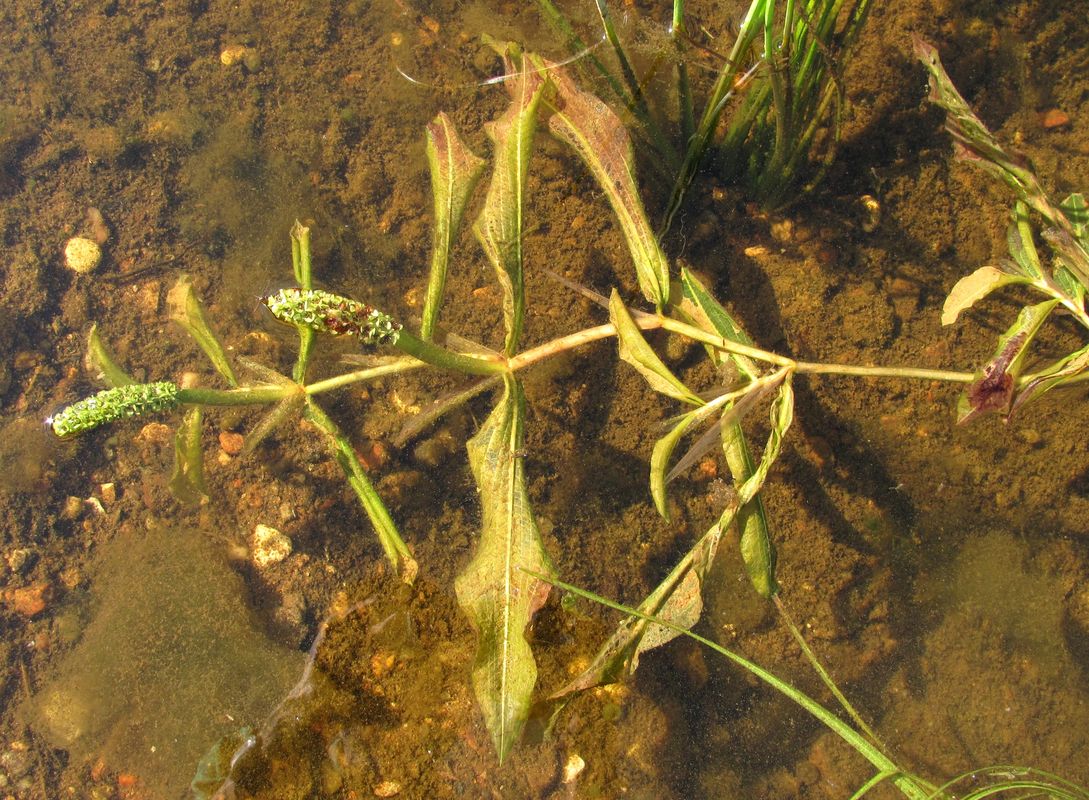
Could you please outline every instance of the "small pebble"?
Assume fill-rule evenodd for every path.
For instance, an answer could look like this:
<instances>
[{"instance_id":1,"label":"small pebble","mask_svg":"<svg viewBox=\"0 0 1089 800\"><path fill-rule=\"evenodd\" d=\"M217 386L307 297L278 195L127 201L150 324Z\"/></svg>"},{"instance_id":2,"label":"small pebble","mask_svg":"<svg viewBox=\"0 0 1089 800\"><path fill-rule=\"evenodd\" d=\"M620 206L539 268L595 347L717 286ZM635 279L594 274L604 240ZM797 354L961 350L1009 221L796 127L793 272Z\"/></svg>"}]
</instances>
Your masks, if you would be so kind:
<instances>
[{"instance_id":1,"label":"small pebble","mask_svg":"<svg viewBox=\"0 0 1089 800\"><path fill-rule=\"evenodd\" d=\"M563 777L562 781L564 785L573 783L585 768L586 763L582 757L577 754L571 754L567 759L563 769Z\"/></svg>"},{"instance_id":2,"label":"small pebble","mask_svg":"<svg viewBox=\"0 0 1089 800\"><path fill-rule=\"evenodd\" d=\"M46 596L50 588L48 583L42 582L30 586L16 589L10 594L10 604L14 611L25 617L33 617L42 612L46 607Z\"/></svg>"},{"instance_id":3,"label":"small pebble","mask_svg":"<svg viewBox=\"0 0 1089 800\"><path fill-rule=\"evenodd\" d=\"M94 270L102 260L102 252L100 246L93 240L82 237L72 237L66 244L64 250L65 263L68 268L79 274L85 274Z\"/></svg>"},{"instance_id":4,"label":"small pebble","mask_svg":"<svg viewBox=\"0 0 1089 800\"><path fill-rule=\"evenodd\" d=\"M397 796L402 790L402 786L398 781L387 780L380 783L374 787L373 792L374 796L381 798L387 798Z\"/></svg>"},{"instance_id":5,"label":"small pebble","mask_svg":"<svg viewBox=\"0 0 1089 800\"><path fill-rule=\"evenodd\" d=\"M242 452L244 445L244 436L238 433L229 431L221 431L218 436L220 446L223 452L231 456L235 456Z\"/></svg>"},{"instance_id":6,"label":"small pebble","mask_svg":"<svg viewBox=\"0 0 1089 800\"><path fill-rule=\"evenodd\" d=\"M1053 129L1066 126L1070 123L1070 116L1059 108L1053 108L1045 111L1040 114L1040 121L1042 126L1046 129Z\"/></svg>"},{"instance_id":7,"label":"small pebble","mask_svg":"<svg viewBox=\"0 0 1089 800\"><path fill-rule=\"evenodd\" d=\"M292 551L292 543L289 537L273 527L261 524L255 526L252 538L252 560L258 568L266 568L282 562Z\"/></svg>"}]
</instances>

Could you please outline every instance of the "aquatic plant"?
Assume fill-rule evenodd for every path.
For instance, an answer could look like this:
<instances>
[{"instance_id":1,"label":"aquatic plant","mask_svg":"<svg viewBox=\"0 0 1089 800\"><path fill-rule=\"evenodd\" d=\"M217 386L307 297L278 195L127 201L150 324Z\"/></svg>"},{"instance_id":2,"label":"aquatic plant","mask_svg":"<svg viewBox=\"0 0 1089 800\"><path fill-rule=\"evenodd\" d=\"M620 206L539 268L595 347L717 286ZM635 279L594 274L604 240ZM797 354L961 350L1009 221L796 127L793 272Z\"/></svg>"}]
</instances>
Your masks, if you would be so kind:
<instances>
[{"instance_id":1,"label":"aquatic plant","mask_svg":"<svg viewBox=\"0 0 1089 800\"><path fill-rule=\"evenodd\" d=\"M454 583L458 602L479 633L471 682L500 761L514 748L533 706L537 668L525 630L559 579L542 542L527 489L523 454L526 420L522 370L590 342L615 337L621 359L637 370L654 390L684 409L654 447L649 466L650 493L664 518L669 479L710 447L720 447L734 486L716 521L688 550L657 588L621 623L588 668L545 702L557 708L575 693L631 674L643 653L689 631L701 615L703 582L726 531L736 524L744 566L755 591L769 600L778 594L772 533L760 493L794 420L793 379L803 373L951 382L968 385L968 398L992 395L992 384L1011 389L1010 397L1035 396L1081 373L1081 354L1032 374L1023 370L1023 352L1049 310L1059 303L1080 310L1085 284L1072 282L1080 263L1068 251L1061 272L1014 275L1050 295L1049 304L1004 341L1006 356L985 374L905 367L803 362L758 347L714 295L687 269L674 275L638 197L631 141L611 108L577 86L563 68L511 45L504 47L509 105L486 129L493 146L490 179L473 230L500 287L504 340L502 352L453 349L436 341L451 243L483 168L443 113L426 128L435 211L432 265L419 335L362 299L313 288L309 230L297 222L290 235L295 286L263 298L271 312L298 331L299 349L290 377L258 364L242 363L257 379L243 386L188 283L181 281L170 298L174 314L197 340L229 388L176 387L172 384L133 384L92 330L89 346L91 358L117 389L77 403L53 418L58 435L89 431L99 424L180 406L190 407L176 439L175 491L201 493L200 411L216 406L250 404L273 406L247 438L247 448L292 416L302 415L321 433L374 528L387 559L404 581L413 582L419 567L345 435L318 402L325 392L427 367L484 377L480 384L439 408L439 414L478 392L499 389L489 415L467 444L468 462L479 491L481 528L474 555ZM647 312L628 306L615 288L607 299L588 293L607 310L609 321L526 350L520 345L526 310L523 252L526 183L539 120L546 115L550 132L573 149L602 189L619 221ZM690 386L671 370L643 333L662 329L701 345L717 374L730 376L709 400L704 387ZM306 378L316 335L352 337L365 347L399 353L381 363L313 382ZM928 797L931 790L856 738L853 743L910 797ZM742 425L760 405L767 405L770 431L758 459ZM711 430L680 460L673 457L684 436L705 425ZM979 290L961 287L946 308L965 307ZM1077 243L1084 237L1084 221L1069 221L1064 232ZM810 702L781 684L776 687L816 714ZM1037 210L1049 208L1034 193Z\"/></svg>"},{"instance_id":2,"label":"aquatic plant","mask_svg":"<svg viewBox=\"0 0 1089 800\"><path fill-rule=\"evenodd\" d=\"M661 230L668 229L690 185L713 151L721 175L744 186L751 197L766 207L777 208L819 183L835 152L844 102L842 87L838 82L843 63L867 18L872 0L752 0L738 23L728 49L713 41L706 44L689 32L683 0L673 0L668 45L660 47L644 74L639 74L611 16L606 0L595 0L601 25L615 58L615 68L591 53L582 69L603 78L603 85L633 118L659 160L672 187ZM664 118L652 110L648 84L659 77L663 62L676 65L676 111ZM565 38L575 52L587 52L585 43L575 34L569 21L551 0L537 0L543 15ZM709 55L721 62L702 100L695 99L701 82L694 78L704 70L699 57Z\"/></svg>"}]
</instances>

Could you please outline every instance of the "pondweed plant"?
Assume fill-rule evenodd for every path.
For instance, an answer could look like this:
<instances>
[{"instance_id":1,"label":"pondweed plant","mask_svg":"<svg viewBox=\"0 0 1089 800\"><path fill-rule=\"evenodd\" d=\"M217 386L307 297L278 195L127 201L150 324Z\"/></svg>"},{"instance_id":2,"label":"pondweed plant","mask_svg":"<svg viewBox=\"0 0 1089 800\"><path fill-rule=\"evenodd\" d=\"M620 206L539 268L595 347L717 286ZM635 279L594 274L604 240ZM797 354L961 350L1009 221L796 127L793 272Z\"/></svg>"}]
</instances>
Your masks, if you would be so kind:
<instances>
[{"instance_id":1,"label":"pondweed plant","mask_svg":"<svg viewBox=\"0 0 1089 800\"><path fill-rule=\"evenodd\" d=\"M683 203L688 188L713 149L724 177L744 185L752 198L769 208L777 208L816 185L829 165L838 142L843 99L842 87L837 80L843 61L866 21L872 0L752 0L739 23L730 47L697 41L687 25L684 0L674 0L669 25L669 43L640 74L632 54L625 48L605 0L595 0L603 31L615 57L615 69L590 52L586 61L618 102L628 110L668 174L672 189L661 230L667 230ZM659 76L663 62L676 65L676 110L669 120L655 115L648 97L648 84ZM589 52L552 0L537 0L543 15L568 41L574 52ZM700 54L712 54L721 64L701 103L695 97L701 81L695 80ZM743 100L733 104L737 90L743 90Z\"/></svg>"},{"instance_id":2,"label":"pondweed plant","mask_svg":"<svg viewBox=\"0 0 1089 800\"><path fill-rule=\"evenodd\" d=\"M616 337L620 357L636 369L656 391L685 409L654 448L649 465L651 496L664 517L669 476L688 462L673 455L687 433L710 422L735 486L716 520L637 609L618 607L628 615L582 674L543 701L544 713L556 711L576 692L620 679L635 669L641 654L689 631L701 615L703 584L725 532L736 525L745 571L759 595L778 600L773 541L760 492L793 422L793 381L798 374L828 374L965 383L969 410L999 408L993 399L1001 389L1010 409L1080 375L1083 351L1035 373L1024 370L1024 352L1047 312L1061 303L1083 320L1084 276L1069 244L1086 249L1084 222L1071 221L1052 237L1063 264L1050 275L1029 258L1022 238L1019 268L1036 272L988 282L974 276L957 285L946 307L947 318L993 287L1019 279L1049 294L1048 306L1003 339L1003 350L981 373L804 362L756 347L724 306L686 269L674 275L645 214L636 188L631 142L618 117L598 98L579 89L562 68L510 46L505 49L510 105L486 129L493 148L489 184L472 228L501 288L505 340L501 351L452 349L438 335L450 249L486 164L463 142L449 118L441 113L426 129L434 203L434 235L430 276L418 335L364 301L313 288L308 229L297 223L290 234L295 285L263 299L276 318L298 329L299 349L290 377L253 362L243 364L257 379L243 386L188 283L182 280L171 295L172 310L202 347L229 388L181 387L169 382L137 384L116 364L92 330L90 356L112 387L64 409L50 421L59 437L85 433L106 422L187 407L176 441L177 467L172 486L181 495L203 493L200 416L207 407L248 404L272 407L247 438L248 449L286 419L300 414L320 430L375 530L387 559L404 581L412 582L419 567L343 432L319 404L323 393L424 367L483 377L457 400L494 387L499 390L490 414L467 444L469 464L479 492L482 524L474 555L454 583L458 601L479 634L471 682L500 761L511 752L531 712L537 669L526 629L554 585L562 585L541 540L527 490L522 450L526 423L521 371L589 342ZM623 232L648 311L632 309L615 289L602 301L610 321L528 349L520 347L525 311L523 243L526 183L537 125L541 120L580 157L609 201ZM828 725L874 764L879 772L856 796L888 779L912 799L949 795L899 769L814 660L815 667L856 723L854 728L754 664L705 641L788 696ZM675 375L643 334L660 328L699 344L727 385L710 399ZM385 362L313 382L306 376L316 336L355 337L361 346L394 352ZM758 457L750 447L741 423L763 402L769 406L770 433ZM1041 193L1032 195L1041 214L1049 208ZM792 624L802 651L812 655Z\"/></svg>"}]
</instances>

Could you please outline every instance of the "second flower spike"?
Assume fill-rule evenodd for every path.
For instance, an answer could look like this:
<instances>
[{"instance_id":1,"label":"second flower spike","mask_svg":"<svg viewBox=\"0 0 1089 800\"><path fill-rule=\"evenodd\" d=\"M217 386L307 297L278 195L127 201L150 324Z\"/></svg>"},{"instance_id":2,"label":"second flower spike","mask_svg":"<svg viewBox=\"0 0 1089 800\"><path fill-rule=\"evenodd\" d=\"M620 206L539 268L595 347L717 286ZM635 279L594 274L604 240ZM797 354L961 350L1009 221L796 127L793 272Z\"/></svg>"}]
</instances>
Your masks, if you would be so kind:
<instances>
[{"instance_id":1,"label":"second flower spike","mask_svg":"<svg viewBox=\"0 0 1089 800\"><path fill-rule=\"evenodd\" d=\"M264 298L263 302L277 319L283 322L309 328L319 332L334 335L355 335L366 345L391 345L396 343L402 326L386 314L366 304L321 290L309 290L296 287L282 289Z\"/></svg>"}]
</instances>

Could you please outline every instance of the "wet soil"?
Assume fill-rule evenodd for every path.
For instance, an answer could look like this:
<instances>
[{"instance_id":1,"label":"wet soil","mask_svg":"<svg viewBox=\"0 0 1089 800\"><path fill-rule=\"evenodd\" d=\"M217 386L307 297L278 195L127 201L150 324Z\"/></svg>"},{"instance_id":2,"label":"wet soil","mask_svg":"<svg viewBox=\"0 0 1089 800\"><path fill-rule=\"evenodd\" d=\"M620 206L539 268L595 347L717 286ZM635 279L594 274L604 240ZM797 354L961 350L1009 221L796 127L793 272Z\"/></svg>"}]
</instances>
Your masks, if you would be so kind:
<instances>
[{"instance_id":1,"label":"wet soil","mask_svg":"<svg viewBox=\"0 0 1089 800\"><path fill-rule=\"evenodd\" d=\"M200 774L214 781L219 737L259 730L267 745L241 765L238 796L274 797L827 798L846 798L871 775L865 762L797 709L712 654L681 640L646 656L632 681L574 698L545 735L538 723L500 767L468 685L475 636L452 596L453 579L469 560L481 519L463 445L489 410L485 394L402 447L392 446L407 416L467 382L448 375L409 375L343 391L325 405L363 455L422 571L412 591L392 580L370 526L315 429L291 419L251 456L237 455L232 435L253 429L261 411L209 411L203 426L208 500L189 507L170 494L174 420L133 421L61 444L39 422L59 406L102 388L83 358L91 324L135 379L221 383L199 350L167 316L166 292L187 273L231 355L290 372L294 342L259 315L257 297L290 279L289 227L296 217L312 227L319 282L411 320L426 286L432 213L422 127L443 109L478 154L490 152L483 124L501 112L507 93L482 83L501 70L481 33L565 56L531 4L370 2L273 4L180 1L45 4L13 0L0 11L0 234L5 249L0 294L0 583L0 793L18 798L184 796L186 771L141 752L211 753ZM939 782L985 764L1024 763L1089 785L1089 525L1089 404L1082 390L1051 394L1008 423L994 416L955 425L956 388L934 382L799 377L796 422L764 493L778 550L783 599L822 661L903 765ZM1089 189L1089 125L1085 84L1089 31L1075 4L924 1L876 4L841 82L849 102L840 155L820 188L779 213L762 213L724 176L704 174L665 242L667 252L701 274L762 347L810 361L976 370L1026 298L1000 294L943 329L941 302L958 277L1004 256L1009 196L975 168L956 161L910 49L913 32L936 44L960 90L1001 139L1028 154L1054 195ZM677 406L655 395L605 341L527 373L526 471L545 546L564 580L637 604L716 517L724 496L723 465L705 464L671 486L671 523L659 519L646 488L649 453ZM297 659L312 649L312 668L284 707L267 698L239 720L210 704L201 741L154 741L155 692L170 693L168 680L137 681L143 663L156 672L169 647L101 637L120 593L118 579L154 596L137 578L149 536L186 530L204 538L162 549L255 615L233 636ZM590 177L542 130L529 172L526 347L605 320L602 310L549 279L543 268L635 303L640 295L620 231ZM699 630L822 698L825 694L772 607L751 592L731 538L712 571ZM550 601L532 631L542 696L567 683L611 631L616 617L589 604ZM475 241L466 233L455 246L443 325L491 347L502 344L500 293ZM107 703L88 690L59 711L111 715L75 745L40 721L49 688L112 646L115 663L102 671L134 682ZM663 46L664 12L646 3L617 3L618 25L647 62ZM208 690L273 680L286 696L294 679L220 652L209 658ZM652 335L685 380L705 391L716 388L695 347ZM252 531L263 523L290 535L293 554L266 569L252 563ZM61 251L73 234L100 239L106 257L90 275L67 271ZM1074 349L1085 335L1060 318L1040 350L1041 363ZM715 3L687 3L693 22L729 41L730 15ZM644 157L645 199L655 219L668 191ZM314 374L337 374L344 347L322 345ZM596 41L593 8L574 7L571 16ZM1070 120L1046 126L1042 114L1058 109ZM767 425L755 414L752 440L763 441ZM135 563L117 569L118 542ZM105 679L67 680L71 692ZM143 578L174 574L148 563ZM586 764L569 782L564 765Z\"/></svg>"}]
</instances>

